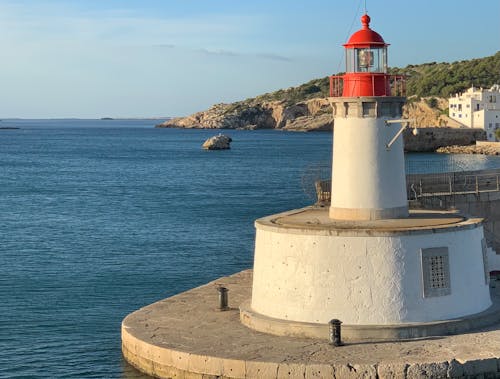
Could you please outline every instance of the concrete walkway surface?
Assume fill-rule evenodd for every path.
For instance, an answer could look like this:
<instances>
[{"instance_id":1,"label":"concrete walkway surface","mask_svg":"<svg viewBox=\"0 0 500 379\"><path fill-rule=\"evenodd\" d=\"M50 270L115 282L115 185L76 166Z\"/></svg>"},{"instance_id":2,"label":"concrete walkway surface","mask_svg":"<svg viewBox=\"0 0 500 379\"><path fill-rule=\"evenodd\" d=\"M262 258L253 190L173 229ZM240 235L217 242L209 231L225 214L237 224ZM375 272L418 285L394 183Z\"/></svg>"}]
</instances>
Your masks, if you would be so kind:
<instances>
[{"instance_id":1,"label":"concrete walkway surface","mask_svg":"<svg viewBox=\"0 0 500 379\"><path fill-rule=\"evenodd\" d=\"M160 378L205 378L338 378L500 378L500 324L462 335L436 337L409 341L350 343L340 347L333 347L328 342L328 336L323 340L275 336L254 331L240 324L239 304L251 298L252 270L248 270L216 280L207 284L145 307L127 316L122 323L122 350L127 361L140 370L152 376ZM221 285L229 289L229 311L217 311L218 293L216 289ZM497 301L500 294L500 281L493 281L492 293Z\"/></svg>"}]
</instances>

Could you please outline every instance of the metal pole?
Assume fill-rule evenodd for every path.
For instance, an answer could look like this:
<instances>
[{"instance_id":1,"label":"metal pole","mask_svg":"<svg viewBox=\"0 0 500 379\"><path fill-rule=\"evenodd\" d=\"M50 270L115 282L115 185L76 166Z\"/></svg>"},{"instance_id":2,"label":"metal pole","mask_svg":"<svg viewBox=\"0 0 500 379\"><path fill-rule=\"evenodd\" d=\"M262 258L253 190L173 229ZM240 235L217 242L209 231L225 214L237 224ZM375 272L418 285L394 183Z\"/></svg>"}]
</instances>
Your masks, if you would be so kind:
<instances>
[{"instance_id":1,"label":"metal pole","mask_svg":"<svg viewBox=\"0 0 500 379\"><path fill-rule=\"evenodd\" d=\"M334 346L342 346L343 344L341 340L341 326L342 322L340 320L336 319L332 319L329 323L329 336L330 344Z\"/></svg>"},{"instance_id":2,"label":"metal pole","mask_svg":"<svg viewBox=\"0 0 500 379\"><path fill-rule=\"evenodd\" d=\"M223 286L219 287L218 286L217 290L219 294L219 306L218 308L220 311L224 311L229 309L228 304L228 289L225 287L221 287Z\"/></svg>"},{"instance_id":3,"label":"metal pole","mask_svg":"<svg viewBox=\"0 0 500 379\"><path fill-rule=\"evenodd\" d=\"M410 123L414 121L414 119L398 119L396 120L386 120L385 123L387 125L397 123L401 123L402 125L398 132L396 134L386 145L386 149L389 150L392 145L403 132Z\"/></svg>"}]
</instances>

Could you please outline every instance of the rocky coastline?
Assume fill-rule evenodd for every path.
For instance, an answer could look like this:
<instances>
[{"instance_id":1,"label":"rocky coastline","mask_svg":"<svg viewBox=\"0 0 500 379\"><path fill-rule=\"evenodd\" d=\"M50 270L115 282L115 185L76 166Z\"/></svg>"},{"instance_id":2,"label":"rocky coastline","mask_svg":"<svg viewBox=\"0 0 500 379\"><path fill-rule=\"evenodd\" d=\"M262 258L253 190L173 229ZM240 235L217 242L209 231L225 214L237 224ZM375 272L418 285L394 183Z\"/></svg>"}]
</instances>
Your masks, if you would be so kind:
<instances>
[{"instance_id":1,"label":"rocky coastline","mask_svg":"<svg viewBox=\"0 0 500 379\"><path fill-rule=\"evenodd\" d=\"M308 100L295 103L284 101L247 101L229 104L217 104L204 111L198 112L189 116L169 119L155 127L161 128L216 129L248 130L267 129L302 132L319 131L332 131L334 123L331 107L327 98L313 98ZM440 99L439 108L431 108L424 100L418 101L410 101L404 108L404 118L415 120L412 126L418 127L419 132L415 137L409 128L403 134L406 152L432 152L436 151L447 152L446 147L454 146L454 152L470 154L496 154L492 149L478 149L474 147L475 141L485 140L486 136L483 129L458 128L440 109L447 108L447 103L445 99Z\"/></svg>"},{"instance_id":2,"label":"rocky coastline","mask_svg":"<svg viewBox=\"0 0 500 379\"><path fill-rule=\"evenodd\" d=\"M215 104L208 109L185 117L180 117L167 120L157 125L158 128L224 129L248 130L265 129L273 129L289 131L331 131L333 127L332 109L327 98L323 97L315 97L301 101L279 100L270 100L258 97L228 104L223 103ZM443 110L448 108L447 99L435 99L439 106L432 108L428 104L425 98L417 101L413 99L404 106L404 117L413 119L415 127L455 127L460 126L444 114Z\"/></svg>"},{"instance_id":3,"label":"rocky coastline","mask_svg":"<svg viewBox=\"0 0 500 379\"><path fill-rule=\"evenodd\" d=\"M286 101L265 101L252 104L235 103L229 104L217 104L204 111L198 112L192 115L168 120L155 126L161 128L183 128L206 129L232 129L241 130L274 129L292 131L331 131L333 127L333 119L330 106L327 99L321 98L313 99L289 105Z\"/></svg>"},{"instance_id":4,"label":"rocky coastline","mask_svg":"<svg viewBox=\"0 0 500 379\"><path fill-rule=\"evenodd\" d=\"M500 145L496 143L492 143L488 144L483 144L485 145L480 144L464 146L458 145L445 146L441 147L436 150L437 153L456 154L470 154L493 155L500 155Z\"/></svg>"}]
</instances>

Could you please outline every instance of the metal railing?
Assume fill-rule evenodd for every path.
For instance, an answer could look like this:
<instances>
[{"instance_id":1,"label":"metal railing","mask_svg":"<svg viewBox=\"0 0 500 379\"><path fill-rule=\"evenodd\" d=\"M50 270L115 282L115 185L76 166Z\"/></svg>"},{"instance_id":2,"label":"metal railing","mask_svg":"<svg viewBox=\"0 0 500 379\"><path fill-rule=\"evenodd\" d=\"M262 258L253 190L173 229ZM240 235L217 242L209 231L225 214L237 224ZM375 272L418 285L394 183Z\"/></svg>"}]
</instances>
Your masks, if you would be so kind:
<instances>
[{"instance_id":1,"label":"metal railing","mask_svg":"<svg viewBox=\"0 0 500 379\"><path fill-rule=\"evenodd\" d=\"M385 96L406 96L406 77L402 75L393 75L385 74L385 80L389 82L390 93L386 93ZM344 81L344 77L340 76L332 75L330 78L330 97L341 97L343 93ZM375 88L375 76L372 76L372 88Z\"/></svg>"},{"instance_id":2,"label":"metal railing","mask_svg":"<svg viewBox=\"0 0 500 379\"><path fill-rule=\"evenodd\" d=\"M487 192L496 192L500 191L500 172L493 171L489 173L465 173L460 172L441 174L413 174L407 175L407 191L408 199L413 200L418 200L419 198L446 195L477 194Z\"/></svg>"},{"instance_id":3,"label":"metal railing","mask_svg":"<svg viewBox=\"0 0 500 379\"><path fill-rule=\"evenodd\" d=\"M315 185L317 197L317 204L323 204L330 203L331 199L331 180L320 180L315 182Z\"/></svg>"},{"instance_id":4,"label":"metal railing","mask_svg":"<svg viewBox=\"0 0 500 379\"><path fill-rule=\"evenodd\" d=\"M500 169L498 170L480 171L476 173L472 171L429 174L410 174L406 176L407 190L407 197L409 201L436 196L452 195L479 194L489 192L500 192ZM319 180L315 182L317 202L323 204L331 202L331 180Z\"/></svg>"},{"instance_id":5,"label":"metal railing","mask_svg":"<svg viewBox=\"0 0 500 379\"><path fill-rule=\"evenodd\" d=\"M330 97L341 97L343 93L343 76L330 76Z\"/></svg>"}]
</instances>

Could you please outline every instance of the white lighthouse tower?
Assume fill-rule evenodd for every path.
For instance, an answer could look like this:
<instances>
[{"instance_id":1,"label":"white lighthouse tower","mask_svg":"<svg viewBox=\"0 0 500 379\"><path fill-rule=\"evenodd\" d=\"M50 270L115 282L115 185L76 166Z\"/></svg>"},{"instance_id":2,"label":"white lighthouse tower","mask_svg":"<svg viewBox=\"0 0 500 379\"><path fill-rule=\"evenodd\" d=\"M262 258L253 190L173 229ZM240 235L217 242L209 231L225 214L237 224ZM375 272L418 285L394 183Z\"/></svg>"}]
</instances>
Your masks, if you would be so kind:
<instances>
[{"instance_id":1,"label":"white lighthouse tower","mask_svg":"<svg viewBox=\"0 0 500 379\"><path fill-rule=\"evenodd\" d=\"M342 77L332 77L331 97L335 115L334 142L334 155L332 177L332 200L330 210L330 216L335 219L366 220L407 217L408 211L404 166L403 144L400 138L389 148L388 143L399 128L399 124L387 124L387 120L401 117L405 98L392 96L391 86L399 82L401 78L387 74L387 45L379 34L369 28L370 17L365 14L361 19L363 28L352 35L346 45L346 74ZM342 90L342 96L337 98L333 96Z\"/></svg>"},{"instance_id":2,"label":"white lighthouse tower","mask_svg":"<svg viewBox=\"0 0 500 379\"><path fill-rule=\"evenodd\" d=\"M485 324L491 304L482 220L451 212L409 211L406 194L402 132L405 121L401 119L405 99L402 78L387 74L388 45L381 36L370 28L370 18L366 14L361 18L362 29L353 34L346 44L346 75L332 78L330 100L334 114L334 135L331 207L314 206L265 217L256 221L256 237L252 297L241 306L241 320L247 326L267 333L315 337L326 337L329 320L338 319L343 322L343 336L347 340L408 338L459 332Z\"/></svg>"}]
</instances>

